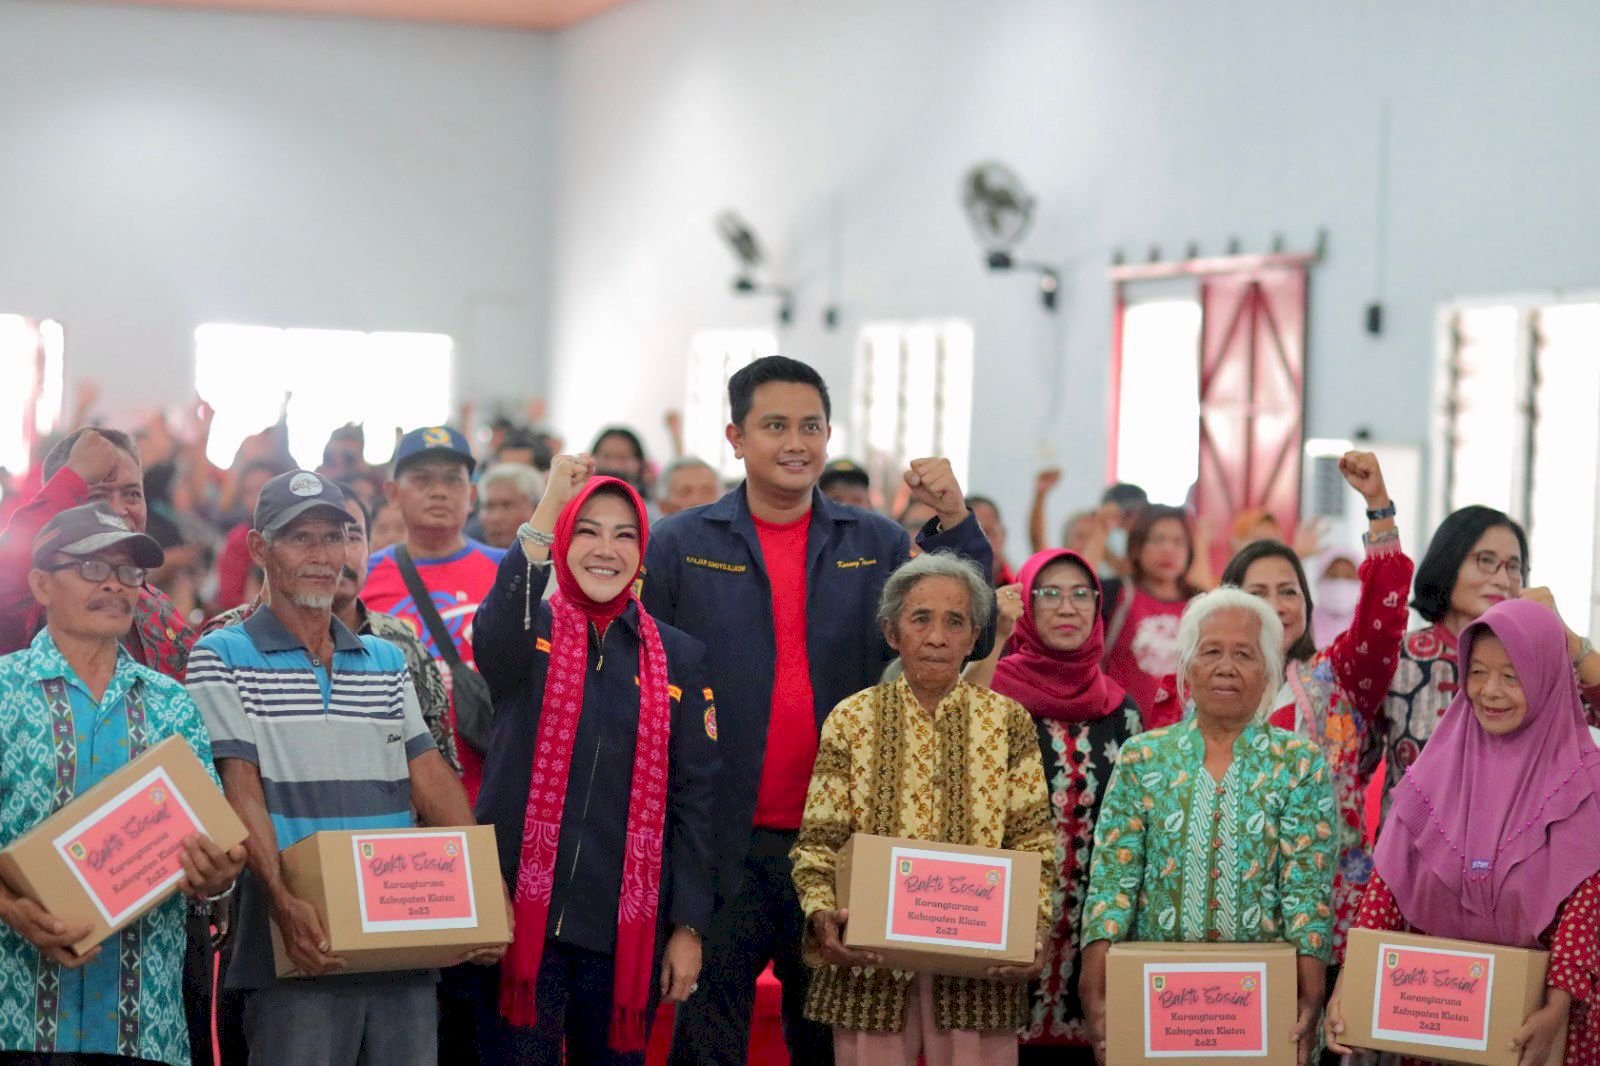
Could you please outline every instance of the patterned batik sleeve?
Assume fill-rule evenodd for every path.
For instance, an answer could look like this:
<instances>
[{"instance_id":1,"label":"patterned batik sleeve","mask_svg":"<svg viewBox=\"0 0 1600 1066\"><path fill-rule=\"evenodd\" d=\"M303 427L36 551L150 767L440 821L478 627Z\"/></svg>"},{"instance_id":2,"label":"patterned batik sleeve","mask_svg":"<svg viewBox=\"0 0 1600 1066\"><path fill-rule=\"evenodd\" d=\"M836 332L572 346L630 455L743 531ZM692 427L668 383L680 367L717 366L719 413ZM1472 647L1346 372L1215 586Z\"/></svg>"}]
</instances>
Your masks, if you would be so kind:
<instances>
[{"instance_id":1,"label":"patterned batik sleeve","mask_svg":"<svg viewBox=\"0 0 1600 1066\"><path fill-rule=\"evenodd\" d=\"M799 834L790 855L793 865L792 877L804 913L808 919L815 911L836 909L835 876L838 854L855 830L850 803L850 781L852 762L850 737L856 733L856 715L852 713L856 696L833 711L823 724Z\"/></svg>"},{"instance_id":2,"label":"patterned batik sleeve","mask_svg":"<svg viewBox=\"0 0 1600 1066\"><path fill-rule=\"evenodd\" d=\"M1111 776L1095 827L1095 842L1089 886L1084 905L1083 946L1101 940L1119 942L1131 936L1145 872L1146 830L1144 819L1144 791L1137 772L1141 749L1133 743L1124 747Z\"/></svg>"},{"instance_id":3,"label":"patterned batik sleeve","mask_svg":"<svg viewBox=\"0 0 1600 1066\"><path fill-rule=\"evenodd\" d=\"M1279 885L1286 939L1296 947L1298 953L1327 962L1331 959L1333 918L1332 891L1336 848L1333 831L1334 800L1330 777L1322 753L1308 742L1296 741L1284 753L1292 763L1292 785L1280 819L1279 834L1280 859Z\"/></svg>"},{"instance_id":4,"label":"patterned batik sleeve","mask_svg":"<svg viewBox=\"0 0 1600 1066\"><path fill-rule=\"evenodd\" d=\"M1575 1003L1588 1003L1593 999L1596 983L1600 976L1600 872L1581 883L1562 906L1554 933L1551 937L1547 986L1562 989L1570 993Z\"/></svg>"},{"instance_id":5,"label":"patterned batik sleeve","mask_svg":"<svg viewBox=\"0 0 1600 1066\"><path fill-rule=\"evenodd\" d=\"M1054 927L1054 891L1058 875L1055 851L1055 837L1038 736L1028 712L1014 701L1007 699L1009 756L1007 787L1008 799L1003 847L1013 850L1036 852L1042 857L1038 922L1038 936L1047 942Z\"/></svg>"},{"instance_id":6,"label":"patterned batik sleeve","mask_svg":"<svg viewBox=\"0 0 1600 1066\"><path fill-rule=\"evenodd\" d=\"M1400 648L1408 622L1407 596L1414 569L1413 561L1402 552L1397 538L1367 544L1366 557L1359 570L1361 594L1351 625L1335 639L1326 653L1340 682L1361 717L1371 720L1382 706L1399 661Z\"/></svg>"}]
</instances>

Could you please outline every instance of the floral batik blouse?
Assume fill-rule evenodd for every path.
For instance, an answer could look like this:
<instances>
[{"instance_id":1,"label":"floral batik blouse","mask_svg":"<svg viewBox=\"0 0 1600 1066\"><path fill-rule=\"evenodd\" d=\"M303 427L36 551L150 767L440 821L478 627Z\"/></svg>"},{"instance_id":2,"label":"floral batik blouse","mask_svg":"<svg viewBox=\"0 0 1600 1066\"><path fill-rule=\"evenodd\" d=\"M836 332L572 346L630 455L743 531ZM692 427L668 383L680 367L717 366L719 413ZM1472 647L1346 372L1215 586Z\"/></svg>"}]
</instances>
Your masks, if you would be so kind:
<instances>
[{"instance_id":1,"label":"floral batik blouse","mask_svg":"<svg viewBox=\"0 0 1600 1066\"><path fill-rule=\"evenodd\" d=\"M1052 884L1054 925L1046 944L1045 970L1033 988L1028 1022L1022 1033L1022 1042L1031 1046L1090 1046L1090 1042L1078 990L1078 938L1088 886L1096 821L1121 747L1142 729L1140 709L1130 696L1117 709L1104 717L1086 722L1035 719L1050 802L1058 876Z\"/></svg>"},{"instance_id":2,"label":"floral batik blouse","mask_svg":"<svg viewBox=\"0 0 1600 1066\"><path fill-rule=\"evenodd\" d=\"M1315 743L1269 725L1251 724L1235 741L1233 762L1219 783L1204 767L1205 743L1194 720L1137 736L1123 746L1098 818L1082 939L1084 945L1099 940L1258 942L1287 941L1301 954L1327 962L1332 952L1333 913L1331 896L1335 859L1333 794L1325 759Z\"/></svg>"}]
</instances>

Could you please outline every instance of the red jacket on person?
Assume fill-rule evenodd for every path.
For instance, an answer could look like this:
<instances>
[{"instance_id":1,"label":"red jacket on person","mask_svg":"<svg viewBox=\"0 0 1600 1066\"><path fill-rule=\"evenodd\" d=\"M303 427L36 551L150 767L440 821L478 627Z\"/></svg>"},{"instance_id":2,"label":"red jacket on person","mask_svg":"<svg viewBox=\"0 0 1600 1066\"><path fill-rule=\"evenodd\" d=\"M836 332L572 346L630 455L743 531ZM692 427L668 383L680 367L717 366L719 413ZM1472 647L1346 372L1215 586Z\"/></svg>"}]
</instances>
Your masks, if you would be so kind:
<instances>
[{"instance_id":1,"label":"red jacket on person","mask_svg":"<svg viewBox=\"0 0 1600 1066\"><path fill-rule=\"evenodd\" d=\"M28 584L33 540L48 521L63 510L89 502L89 488L80 475L64 466L26 503L17 509L0 535L0 654L8 654L25 648L44 623L44 611L35 601ZM135 606L135 624L124 644L139 663L182 682L188 654L197 636L165 594L147 585L142 590Z\"/></svg>"}]
</instances>

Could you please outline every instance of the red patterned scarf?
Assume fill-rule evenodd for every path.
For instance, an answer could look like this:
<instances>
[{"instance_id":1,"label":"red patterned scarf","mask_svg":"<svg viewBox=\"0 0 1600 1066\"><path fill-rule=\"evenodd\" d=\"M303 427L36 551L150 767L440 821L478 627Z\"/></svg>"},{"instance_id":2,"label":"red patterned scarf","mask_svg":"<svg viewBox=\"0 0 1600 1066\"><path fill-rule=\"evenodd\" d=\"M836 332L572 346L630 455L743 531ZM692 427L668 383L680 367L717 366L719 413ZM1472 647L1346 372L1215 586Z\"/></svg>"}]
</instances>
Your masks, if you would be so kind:
<instances>
[{"instance_id":1,"label":"red patterned scarf","mask_svg":"<svg viewBox=\"0 0 1600 1066\"><path fill-rule=\"evenodd\" d=\"M667 793L670 720L667 662L657 626L630 590L608 604L574 603L565 590L576 583L566 563L573 530L584 503L600 489L626 495L640 518L640 559L648 542L646 510L636 492L618 479L596 478L565 508L556 526L552 559L559 585L552 599L550 651L514 899L515 936L503 964L500 1011L514 1025L531 1027L536 1021L536 984L547 930L571 760L587 675L589 622L614 619L631 598L636 605L639 635L639 714L618 914L610 1046L620 1052L643 1052L655 945Z\"/></svg>"}]
</instances>

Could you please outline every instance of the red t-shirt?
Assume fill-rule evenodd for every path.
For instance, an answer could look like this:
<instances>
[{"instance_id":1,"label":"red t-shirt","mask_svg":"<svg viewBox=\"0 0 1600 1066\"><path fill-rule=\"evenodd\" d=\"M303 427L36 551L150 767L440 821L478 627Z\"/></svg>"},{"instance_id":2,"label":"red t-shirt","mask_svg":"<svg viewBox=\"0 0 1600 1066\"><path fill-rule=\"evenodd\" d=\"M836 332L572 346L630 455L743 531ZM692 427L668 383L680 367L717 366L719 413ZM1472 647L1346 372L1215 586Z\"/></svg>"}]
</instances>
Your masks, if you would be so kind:
<instances>
[{"instance_id":1,"label":"red t-shirt","mask_svg":"<svg viewBox=\"0 0 1600 1066\"><path fill-rule=\"evenodd\" d=\"M1188 600L1165 601L1132 586L1125 586L1124 596L1131 593L1133 598L1120 632L1106 659L1105 674L1123 687L1139 707L1147 728L1154 728L1152 713L1155 708L1157 692L1163 679L1176 672L1178 664L1178 624Z\"/></svg>"},{"instance_id":2,"label":"red t-shirt","mask_svg":"<svg viewBox=\"0 0 1600 1066\"><path fill-rule=\"evenodd\" d=\"M465 548L450 556L438 559L414 559L419 574L462 660L470 666L475 663L471 639L471 627L477 608L493 586L504 551L469 539ZM390 547L373 556L368 578L361 595L368 608L405 620L435 659L449 692L453 679L418 611ZM462 780L470 802L476 803L481 784L484 760L462 741L457 732L457 749L462 768ZM450 726L455 731L453 695Z\"/></svg>"},{"instance_id":3,"label":"red t-shirt","mask_svg":"<svg viewBox=\"0 0 1600 1066\"><path fill-rule=\"evenodd\" d=\"M796 830L800 825L819 741L810 674L807 638L807 549L810 513L794 523L778 525L754 519L772 592L776 662L766 746L754 820L756 827L783 830Z\"/></svg>"}]
</instances>

